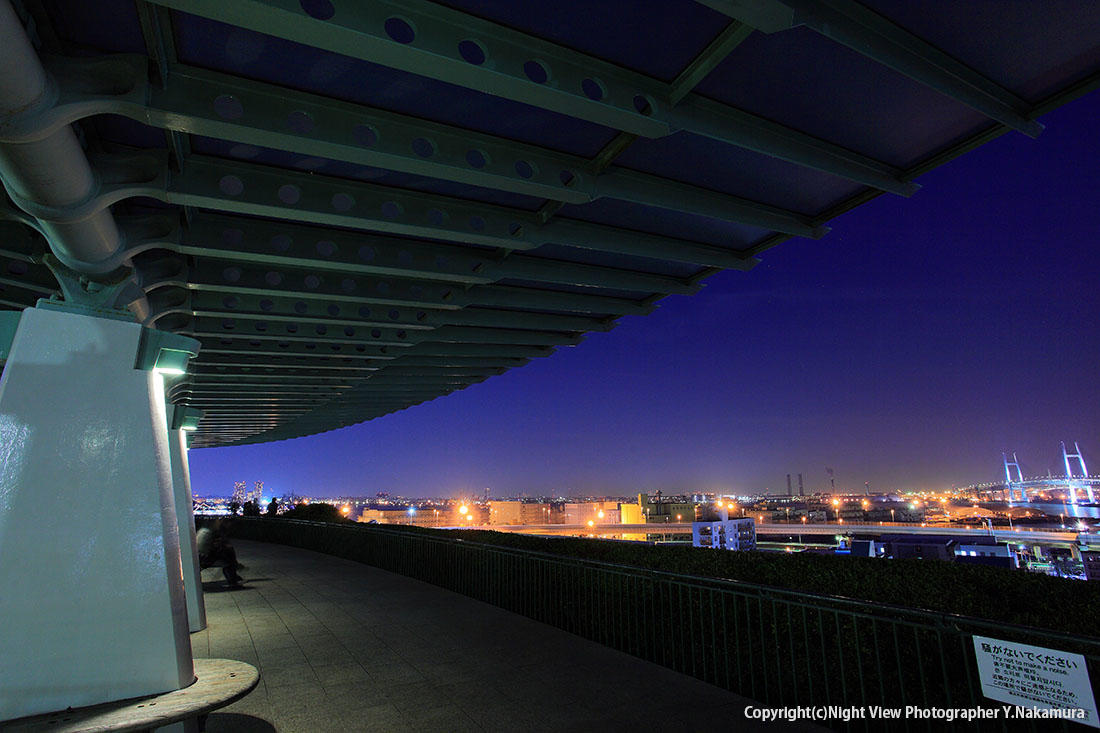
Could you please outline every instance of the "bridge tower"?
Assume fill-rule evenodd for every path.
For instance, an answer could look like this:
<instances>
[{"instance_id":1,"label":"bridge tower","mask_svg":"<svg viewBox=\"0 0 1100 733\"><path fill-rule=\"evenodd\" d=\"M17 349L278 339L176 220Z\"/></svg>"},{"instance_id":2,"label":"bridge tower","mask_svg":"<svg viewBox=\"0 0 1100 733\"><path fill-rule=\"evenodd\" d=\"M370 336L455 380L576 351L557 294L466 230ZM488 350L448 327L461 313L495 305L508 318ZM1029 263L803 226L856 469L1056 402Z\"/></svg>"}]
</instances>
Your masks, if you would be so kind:
<instances>
[{"instance_id":1,"label":"bridge tower","mask_svg":"<svg viewBox=\"0 0 1100 733\"><path fill-rule=\"evenodd\" d=\"M1006 453L1002 453L1006 477L1006 485L1008 489L1009 499L1011 503L1014 494L1012 473L1010 469L1015 468L1016 474L1016 483L1020 484L1021 501L1027 501L1026 492L1022 485L1023 481L1022 473L1015 453L1013 453L1013 461L1008 461Z\"/></svg>"},{"instance_id":2,"label":"bridge tower","mask_svg":"<svg viewBox=\"0 0 1100 733\"><path fill-rule=\"evenodd\" d=\"M1088 478L1087 468L1080 450L1078 444L1074 442L1075 453L1071 454L1067 452L1066 444L1063 440L1061 444L1067 480L1070 480L1074 478L1071 468L1070 459L1076 459L1079 465L1082 478ZM1088 496L1089 503L1095 503L1094 491L1090 484L1086 484L1085 486ZM1076 487L1070 487L1072 504L1077 505L1077 492Z\"/></svg>"}]
</instances>

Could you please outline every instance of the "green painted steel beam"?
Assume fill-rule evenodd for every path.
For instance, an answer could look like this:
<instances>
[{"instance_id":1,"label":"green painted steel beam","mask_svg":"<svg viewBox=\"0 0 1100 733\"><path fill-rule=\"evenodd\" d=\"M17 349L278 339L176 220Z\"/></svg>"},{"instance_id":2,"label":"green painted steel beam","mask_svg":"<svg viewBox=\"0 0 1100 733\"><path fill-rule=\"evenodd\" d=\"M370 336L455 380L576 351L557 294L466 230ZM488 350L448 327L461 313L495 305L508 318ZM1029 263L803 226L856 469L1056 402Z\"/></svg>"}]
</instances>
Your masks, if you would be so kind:
<instances>
[{"instance_id":1,"label":"green painted steel beam","mask_svg":"<svg viewBox=\"0 0 1100 733\"><path fill-rule=\"evenodd\" d=\"M707 116L714 106L700 104L698 95L689 95L675 107L670 103L668 84L503 26L421 0L341 4L330 19L311 18L294 0L239 0L231 4L214 0L156 0L159 4L296 42L522 102L644 137L657 138L681 129L854 180L881 189L909 196L917 186L898 177L899 172L860 154L815 139L768 120L721 104L722 115ZM466 40L478 44L488 61L474 65L463 58L458 45ZM387 21L413 30L407 44L395 40L386 32ZM529 75L536 65L543 70L533 79Z\"/></svg>"},{"instance_id":2,"label":"green painted steel beam","mask_svg":"<svg viewBox=\"0 0 1100 733\"><path fill-rule=\"evenodd\" d=\"M609 196L642 205L682 211L806 237L819 238L826 232L796 212L626 169L603 175L590 174L590 163L585 158L390 112L186 66L169 65L165 89L149 80L149 58L119 55L95 60L53 57L47 61L62 93L52 117L70 122L98 113L116 113L174 132L193 133L246 144L446 180L578 205ZM183 138L173 141L183 151ZM173 155L183 161L184 151Z\"/></svg>"},{"instance_id":3,"label":"green painted steel beam","mask_svg":"<svg viewBox=\"0 0 1100 733\"><path fill-rule=\"evenodd\" d=\"M539 358L549 356L555 351L551 345L466 343L456 342L426 342L413 346L402 354L411 357L479 357L494 358L504 356L518 358Z\"/></svg>"},{"instance_id":4,"label":"green painted steel beam","mask_svg":"<svg viewBox=\"0 0 1100 733\"><path fill-rule=\"evenodd\" d=\"M523 366L530 362L530 358L483 357L441 356L432 357L404 356L392 364L396 367L475 367L502 368L506 369Z\"/></svg>"},{"instance_id":5,"label":"green painted steel beam","mask_svg":"<svg viewBox=\"0 0 1100 733\"><path fill-rule=\"evenodd\" d=\"M606 252L741 270L751 269L758 261L743 257L736 249L585 222L558 219L542 225L534 213L494 205L319 175L201 156L190 157L182 173L169 176L162 191L147 184L132 187L132 195L154 195L171 203L278 219L461 242L517 250L531 250L549 242Z\"/></svg>"},{"instance_id":6,"label":"green painted steel beam","mask_svg":"<svg viewBox=\"0 0 1100 733\"><path fill-rule=\"evenodd\" d=\"M18 258L0 256L0 285L17 288L41 295L48 295L59 291L59 286L56 279L48 269L38 264L32 264Z\"/></svg>"},{"instance_id":7,"label":"green painted steel beam","mask_svg":"<svg viewBox=\"0 0 1100 733\"><path fill-rule=\"evenodd\" d=\"M422 278L426 280L482 285L509 278L526 281L597 288L605 287L642 293L691 295L699 289L685 278L542 258L516 252L505 254L496 250L479 250L461 245L383 237L368 233L306 226L288 222L225 216L202 211L192 216L186 229L179 227L173 217L134 217L122 220L122 229L128 233L136 251L156 248L223 262L240 262L316 272Z\"/></svg>"},{"instance_id":8,"label":"green painted steel beam","mask_svg":"<svg viewBox=\"0 0 1100 733\"><path fill-rule=\"evenodd\" d=\"M394 348L383 346L368 346L359 351L357 346L331 344L320 353L316 348L310 349L302 342L276 342L237 338L231 339L217 338L205 342L201 353L209 356L225 354L288 357L308 357L341 360L365 360L377 363L396 359L441 360L458 363L463 359L481 359L492 360L501 359L524 360L549 356L554 350L545 347L501 344L488 344L423 343L407 348Z\"/></svg>"},{"instance_id":9,"label":"green painted steel beam","mask_svg":"<svg viewBox=\"0 0 1100 733\"><path fill-rule=\"evenodd\" d=\"M833 40L1009 127L1032 137L1038 136L1044 127L1030 117L1031 105L992 80L862 4L851 0L772 0L755 5L772 5L772 13L777 19L786 14L788 27L804 25ZM734 18L749 22L746 4L732 0L702 0L708 5ZM759 8L752 8L748 12L759 12Z\"/></svg>"},{"instance_id":10,"label":"green painted steel beam","mask_svg":"<svg viewBox=\"0 0 1100 733\"><path fill-rule=\"evenodd\" d=\"M237 380L247 380L247 383L255 383L259 384L289 381L289 382L319 384L328 383L341 386L353 386L360 380L365 380L368 376L360 374L320 374L313 370L301 370L297 373L279 372L271 372L257 368L242 368L221 370L197 365L191 369L195 378L200 379L204 382L218 380L233 382Z\"/></svg>"},{"instance_id":11,"label":"green painted steel beam","mask_svg":"<svg viewBox=\"0 0 1100 733\"><path fill-rule=\"evenodd\" d=\"M157 0L157 4L319 48L541 107L610 127L650 137L664 136L669 130L656 113L638 112L632 99L645 94L657 106L665 85L608 63L455 10L416 0L335 3L333 17L322 20L309 16L296 0L239 0L229 3L206 0ZM467 39L480 48L486 59L478 65L464 60L458 45ZM528 60L539 64L549 74L545 84L533 81L523 67ZM602 100L593 100L584 91L585 79L598 81L607 92ZM413 31L410 43L401 43L387 33L387 20L392 31L397 23Z\"/></svg>"},{"instance_id":12,"label":"green painted steel beam","mask_svg":"<svg viewBox=\"0 0 1100 733\"><path fill-rule=\"evenodd\" d=\"M693 59L669 85L668 97L670 104L675 105L685 97L720 63L754 32L754 28L748 24L734 20Z\"/></svg>"},{"instance_id":13,"label":"green painted steel beam","mask_svg":"<svg viewBox=\"0 0 1100 733\"><path fill-rule=\"evenodd\" d=\"M549 289L503 285L481 285L466 287L405 277L345 276L270 267L257 267L234 263L226 267L214 262L199 261L195 266L164 274L142 275L142 285L148 293L159 287L172 286L225 294L257 306L261 303L292 300L296 313L330 316L333 306L340 313L359 314L362 307L375 314L380 310L388 317L389 310L413 309L415 318L431 309L456 310L470 306L519 308L565 311L569 313L642 316L651 313L653 305L644 301L594 294L553 291Z\"/></svg>"},{"instance_id":14,"label":"green painted steel beam","mask_svg":"<svg viewBox=\"0 0 1100 733\"><path fill-rule=\"evenodd\" d=\"M568 331L609 331L615 324L606 318L595 318L578 316L476 308L469 308L457 311L435 310L411 310L389 307L361 310L345 309L352 311L346 316L342 315L335 304L329 306L340 315L331 316L323 310L312 316L297 312L293 305L305 302L291 298L255 298L272 305L266 309L232 301L232 296L222 298L219 294L202 291L188 294L187 302L171 307L155 309L150 321L155 322L159 317L169 313L177 313L216 318L232 318L254 321L271 326L281 323L296 323L303 327L315 324L326 327L397 327L412 330L431 330L448 325Z\"/></svg>"},{"instance_id":15,"label":"green painted steel beam","mask_svg":"<svg viewBox=\"0 0 1100 733\"><path fill-rule=\"evenodd\" d=\"M326 329L324 333L317 333L316 327L309 333L292 323L285 324L284 328L258 332L253 323L251 331L245 329L246 324L233 319L210 319L198 317L192 319L191 324L179 332L202 338L216 338L222 335L245 337L250 340L311 343L324 350L331 345L359 346L382 345L404 348L426 341L491 344L511 344L537 346L573 345L584 339L582 334L500 328L484 328L457 326L447 326L427 332L388 328L352 329L350 335L346 330Z\"/></svg>"},{"instance_id":16,"label":"green painted steel beam","mask_svg":"<svg viewBox=\"0 0 1100 733\"><path fill-rule=\"evenodd\" d=\"M104 95L104 104L147 124L188 133L484 187L579 205L608 196L644 205L684 211L801 236L820 237L825 231L812 225L802 215L738 197L680 184L648 174L618 169L613 175L590 175L586 159L459 128L196 68L171 65L164 90L146 82L146 103L118 102L115 94ZM145 59L128 59L138 86L146 67ZM527 178L517 172L517 165L532 172ZM288 125L288 108L296 125Z\"/></svg>"},{"instance_id":17,"label":"green painted steel beam","mask_svg":"<svg viewBox=\"0 0 1100 733\"><path fill-rule=\"evenodd\" d=\"M534 282L668 294L690 294L699 290L685 279L629 270L548 259L513 252L504 257L498 250L479 250L468 246L410 240L358 232L316 227L282 221L249 220L207 212L197 212L183 231L171 221L159 223L160 231L149 230L159 224L135 222L135 241L154 242L179 253L218 260L352 274L392 276L486 285L502 279L520 279Z\"/></svg>"},{"instance_id":18,"label":"green painted steel beam","mask_svg":"<svg viewBox=\"0 0 1100 733\"><path fill-rule=\"evenodd\" d=\"M528 250L552 243L630 256L659 259L748 271L759 262L733 248L578 221L556 220L542 225L536 213L377 185L202 156L191 156L181 174L166 170L164 155L151 151L96 156L96 168L108 182L85 208L98 211L129 197L152 197L171 203L263 217L477 244L511 250ZM166 232L153 231L141 248L155 248ZM133 254L135 249L121 250L118 260Z\"/></svg>"},{"instance_id":19,"label":"green painted steel beam","mask_svg":"<svg viewBox=\"0 0 1100 733\"><path fill-rule=\"evenodd\" d=\"M509 278L534 282L589 287L607 287L626 291L689 295L699 290L683 278L544 258L513 252L506 255L496 250L478 250L463 245L401 239L362 232L312 227L290 222L261 219L248 220L201 211L192 217L186 230L174 230L173 222L166 223L163 239L167 248L181 253L219 260L232 260L327 272L413 277L482 285Z\"/></svg>"},{"instance_id":20,"label":"green painted steel beam","mask_svg":"<svg viewBox=\"0 0 1100 733\"><path fill-rule=\"evenodd\" d=\"M325 349L318 350L315 345L311 348L309 343L250 339L242 342L225 343L226 339L208 340L203 348L204 352L213 357L223 355L229 356L248 355L263 357L285 358L290 357L307 357L344 362L348 361L382 365L391 361L409 350L403 348L375 347L364 348L363 352L358 351L359 345L327 344ZM380 357L369 352L386 349L388 353Z\"/></svg>"},{"instance_id":21,"label":"green painted steel beam","mask_svg":"<svg viewBox=\"0 0 1100 733\"><path fill-rule=\"evenodd\" d=\"M202 367L206 369L240 369L247 368L254 369L259 368L279 370L305 370L309 372L328 372L369 373L376 372L384 367L374 365L370 366L333 363L327 359L303 360L296 360L288 362L276 361L260 357L244 358L191 360L190 367Z\"/></svg>"},{"instance_id":22,"label":"green painted steel beam","mask_svg":"<svg viewBox=\"0 0 1100 733\"><path fill-rule=\"evenodd\" d=\"M215 382L190 383L184 388L171 391L168 396L171 401L203 395L218 395L224 397L244 396L311 395L336 395L348 390L351 386L335 387L324 385L289 384L273 386L266 384L260 386L236 385Z\"/></svg>"},{"instance_id":23,"label":"green painted steel beam","mask_svg":"<svg viewBox=\"0 0 1100 733\"><path fill-rule=\"evenodd\" d=\"M735 137L741 147L795 164L822 171L878 189L909 197L920 188L919 184L902 179L902 170L851 150L796 130L762 123L759 118L740 110L697 95L690 95L670 113L673 120L683 128L704 136L722 140L727 137Z\"/></svg>"}]
</instances>

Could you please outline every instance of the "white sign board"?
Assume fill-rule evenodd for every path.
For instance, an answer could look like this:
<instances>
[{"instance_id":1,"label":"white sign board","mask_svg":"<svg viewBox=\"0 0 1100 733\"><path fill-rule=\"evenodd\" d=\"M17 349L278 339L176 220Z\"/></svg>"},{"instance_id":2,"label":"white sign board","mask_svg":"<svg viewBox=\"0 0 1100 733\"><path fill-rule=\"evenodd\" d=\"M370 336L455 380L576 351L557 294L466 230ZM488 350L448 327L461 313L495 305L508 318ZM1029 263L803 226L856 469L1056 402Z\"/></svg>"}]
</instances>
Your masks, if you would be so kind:
<instances>
[{"instance_id":1,"label":"white sign board","mask_svg":"<svg viewBox=\"0 0 1100 733\"><path fill-rule=\"evenodd\" d=\"M1096 705L1085 660L1082 655L974 635L973 640L983 695L991 699L1027 708L1044 708L1067 711L1084 711L1067 719L1100 729Z\"/></svg>"}]
</instances>

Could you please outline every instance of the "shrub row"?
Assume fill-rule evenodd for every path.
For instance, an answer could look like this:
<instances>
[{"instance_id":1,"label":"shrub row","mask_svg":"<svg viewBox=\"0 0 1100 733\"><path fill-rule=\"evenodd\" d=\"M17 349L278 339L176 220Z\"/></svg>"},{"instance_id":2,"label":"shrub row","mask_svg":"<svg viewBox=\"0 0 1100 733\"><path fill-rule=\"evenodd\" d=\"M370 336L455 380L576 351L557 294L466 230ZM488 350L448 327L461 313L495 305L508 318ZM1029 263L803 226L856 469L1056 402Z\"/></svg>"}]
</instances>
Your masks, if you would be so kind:
<instances>
[{"instance_id":1,"label":"shrub row","mask_svg":"<svg viewBox=\"0 0 1100 733\"><path fill-rule=\"evenodd\" d=\"M1081 623L1100 608L1100 583L1084 582L992 567L928 560L894 560L799 553L734 552L686 547L566 537L541 537L484 530L445 530L393 525L348 524L354 531L370 533L403 533L453 539L696 577L721 579L814 594L887 604L1089 636L1092 630ZM267 518L238 523L234 533L242 538L270 540L262 525L282 520Z\"/></svg>"}]
</instances>

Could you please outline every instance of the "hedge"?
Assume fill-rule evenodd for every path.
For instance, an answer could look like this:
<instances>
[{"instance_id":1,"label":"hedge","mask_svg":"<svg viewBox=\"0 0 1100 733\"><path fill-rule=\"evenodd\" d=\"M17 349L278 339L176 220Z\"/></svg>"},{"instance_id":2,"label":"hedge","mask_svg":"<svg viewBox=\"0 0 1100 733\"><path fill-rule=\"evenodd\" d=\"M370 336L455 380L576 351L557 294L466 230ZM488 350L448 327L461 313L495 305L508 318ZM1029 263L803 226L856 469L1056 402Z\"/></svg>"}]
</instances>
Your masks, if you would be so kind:
<instances>
[{"instance_id":1,"label":"hedge","mask_svg":"<svg viewBox=\"0 0 1100 733\"><path fill-rule=\"evenodd\" d=\"M485 530L442 530L408 526L349 524L355 531L421 534L683 575L728 580L819 595L874 602L1086 636L1096 636L1083 620L1092 618L1100 603L1100 583L1085 582L999 568L931 560L904 559L896 560L798 553L734 552L688 547L566 537L542 537ZM267 539L261 525L284 520L266 518L238 523L234 533L242 538Z\"/></svg>"}]
</instances>

